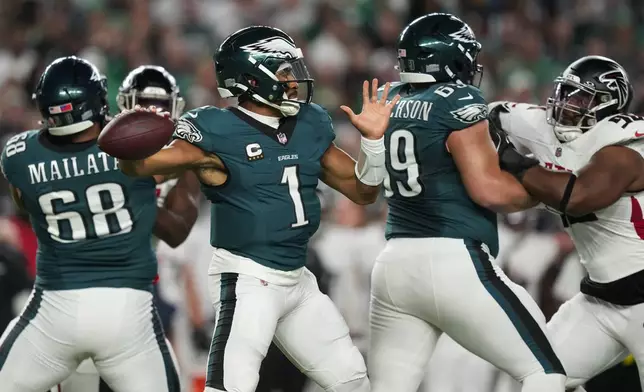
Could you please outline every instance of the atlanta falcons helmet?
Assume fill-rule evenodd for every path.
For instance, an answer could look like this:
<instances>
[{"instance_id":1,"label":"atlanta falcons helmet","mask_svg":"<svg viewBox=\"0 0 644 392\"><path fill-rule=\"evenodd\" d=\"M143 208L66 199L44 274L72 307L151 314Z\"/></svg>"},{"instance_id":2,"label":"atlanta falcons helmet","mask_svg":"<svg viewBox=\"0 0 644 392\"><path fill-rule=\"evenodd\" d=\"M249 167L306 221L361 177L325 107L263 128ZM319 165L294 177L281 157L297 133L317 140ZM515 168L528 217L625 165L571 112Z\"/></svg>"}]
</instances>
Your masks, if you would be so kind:
<instances>
[{"instance_id":1,"label":"atlanta falcons helmet","mask_svg":"<svg viewBox=\"0 0 644 392\"><path fill-rule=\"evenodd\" d=\"M625 70L620 64L608 58L600 56L586 56L575 61L567 67L561 75L555 79L555 87L552 95L547 102L547 114L548 122L553 125L555 134L560 141L567 142L575 139L606 117L628 111L633 95L633 87Z\"/></svg>"},{"instance_id":2,"label":"atlanta falcons helmet","mask_svg":"<svg viewBox=\"0 0 644 392\"><path fill-rule=\"evenodd\" d=\"M164 68L160 66L148 65L142 65L131 71L122 82L117 95L117 104L120 110L133 109L136 104L146 107L153 105L162 108L170 113L173 119L179 118L182 114L185 107L185 100L181 97L179 88L174 77Z\"/></svg>"}]
</instances>

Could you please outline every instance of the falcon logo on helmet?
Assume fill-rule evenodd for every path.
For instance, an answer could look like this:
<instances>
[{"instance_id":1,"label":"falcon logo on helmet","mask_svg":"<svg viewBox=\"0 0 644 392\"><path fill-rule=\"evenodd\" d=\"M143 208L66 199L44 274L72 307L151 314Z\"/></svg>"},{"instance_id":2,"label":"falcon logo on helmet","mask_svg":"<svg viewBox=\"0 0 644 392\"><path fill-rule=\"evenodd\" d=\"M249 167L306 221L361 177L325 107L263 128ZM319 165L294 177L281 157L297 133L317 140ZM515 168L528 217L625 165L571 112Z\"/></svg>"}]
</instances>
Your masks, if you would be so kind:
<instances>
[{"instance_id":1,"label":"falcon logo on helmet","mask_svg":"<svg viewBox=\"0 0 644 392\"><path fill-rule=\"evenodd\" d=\"M269 54L273 57L290 58L296 58L300 57L296 47L282 37L275 37L262 39L256 42L246 45L240 47L246 52L257 54Z\"/></svg>"},{"instance_id":2,"label":"falcon logo on helmet","mask_svg":"<svg viewBox=\"0 0 644 392\"><path fill-rule=\"evenodd\" d=\"M478 122L487 118L488 113L488 109L487 105L483 104L471 104L449 112L453 115L453 117L462 122L470 124Z\"/></svg>"},{"instance_id":3,"label":"falcon logo on helmet","mask_svg":"<svg viewBox=\"0 0 644 392\"><path fill-rule=\"evenodd\" d=\"M621 71L617 70L613 70L602 74L598 77L599 81L605 84L607 88L613 91L616 91L618 95L618 109L622 109L626 105L627 101L628 91L628 82L626 77Z\"/></svg>"},{"instance_id":4,"label":"falcon logo on helmet","mask_svg":"<svg viewBox=\"0 0 644 392\"><path fill-rule=\"evenodd\" d=\"M184 119L179 119L175 128L174 136L185 140L191 143L197 143L203 140L203 137L199 130L190 122Z\"/></svg>"}]
</instances>

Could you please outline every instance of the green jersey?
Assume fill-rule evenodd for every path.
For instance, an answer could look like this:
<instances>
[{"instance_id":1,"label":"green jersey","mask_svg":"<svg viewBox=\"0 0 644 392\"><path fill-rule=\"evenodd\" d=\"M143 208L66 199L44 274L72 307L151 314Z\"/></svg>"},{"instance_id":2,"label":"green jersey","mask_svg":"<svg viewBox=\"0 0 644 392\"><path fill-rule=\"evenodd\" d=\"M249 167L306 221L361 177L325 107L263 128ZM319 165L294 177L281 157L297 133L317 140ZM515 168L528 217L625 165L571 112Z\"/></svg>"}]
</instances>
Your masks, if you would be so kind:
<instances>
[{"instance_id":1,"label":"green jersey","mask_svg":"<svg viewBox=\"0 0 644 392\"><path fill-rule=\"evenodd\" d=\"M11 138L2 152L2 169L10 184L19 190L24 207L29 216L38 241L36 285L48 290L62 290L95 287L126 287L145 290L150 287L156 275L157 265L150 239L156 217L155 183L153 178L141 179L127 177L119 170L117 160L98 149L95 141L62 145L45 131L27 131Z\"/></svg>"},{"instance_id":2,"label":"green jersey","mask_svg":"<svg viewBox=\"0 0 644 392\"><path fill-rule=\"evenodd\" d=\"M386 164L388 175L384 183L389 209L386 232L386 238L403 237L442 237L476 240L485 243L495 256L498 251L497 220L495 213L474 203L468 194L455 164L446 146L447 139L451 132L463 130L487 118L487 105L479 90L473 86L448 83L441 83L417 91L407 84L398 84L391 89L389 99L400 93L402 98L393 110L385 137L387 149Z\"/></svg>"},{"instance_id":3,"label":"green jersey","mask_svg":"<svg viewBox=\"0 0 644 392\"><path fill-rule=\"evenodd\" d=\"M320 204L316 189L321 172L321 158L335 138L330 117L319 105L302 105L297 116L283 118L276 129L235 108L221 109L214 107L205 107L187 112L178 123L174 137L183 139L220 158L227 169L227 180L223 185L215 186L202 185L202 191L211 202L211 246L225 249L234 254L245 257L270 268L287 271L305 266L308 241L318 228L320 219Z\"/></svg>"}]
</instances>

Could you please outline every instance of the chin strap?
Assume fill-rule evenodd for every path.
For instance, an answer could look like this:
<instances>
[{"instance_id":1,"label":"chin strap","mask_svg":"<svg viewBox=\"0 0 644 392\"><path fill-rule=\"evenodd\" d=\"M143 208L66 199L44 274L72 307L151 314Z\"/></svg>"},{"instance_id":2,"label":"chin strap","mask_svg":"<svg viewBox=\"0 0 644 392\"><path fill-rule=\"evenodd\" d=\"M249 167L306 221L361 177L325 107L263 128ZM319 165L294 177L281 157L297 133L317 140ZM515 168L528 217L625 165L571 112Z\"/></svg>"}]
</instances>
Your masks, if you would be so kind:
<instances>
[{"instance_id":1,"label":"chin strap","mask_svg":"<svg viewBox=\"0 0 644 392\"><path fill-rule=\"evenodd\" d=\"M379 186L383 181L387 173L385 165L385 150L384 136L379 139L373 140L361 137L361 145L359 158L355 166L355 174L359 181L368 186Z\"/></svg>"},{"instance_id":2,"label":"chin strap","mask_svg":"<svg viewBox=\"0 0 644 392\"><path fill-rule=\"evenodd\" d=\"M300 105L298 102L290 101L284 101L279 104L274 103L267 100L257 94L252 94L251 97L254 101L274 108L280 111L283 116L288 117L294 116L298 114L300 109Z\"/></svg>"}]
</instances>

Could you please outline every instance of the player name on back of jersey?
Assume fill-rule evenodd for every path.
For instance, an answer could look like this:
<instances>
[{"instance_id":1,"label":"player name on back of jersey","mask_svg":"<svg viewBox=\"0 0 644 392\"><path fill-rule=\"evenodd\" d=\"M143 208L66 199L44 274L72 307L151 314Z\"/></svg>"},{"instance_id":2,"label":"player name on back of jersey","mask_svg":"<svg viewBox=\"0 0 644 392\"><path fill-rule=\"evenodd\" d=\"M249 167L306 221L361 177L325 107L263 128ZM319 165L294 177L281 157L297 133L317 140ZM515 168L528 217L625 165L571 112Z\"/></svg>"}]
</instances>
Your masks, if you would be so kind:
<instances>
[{"instance_id":1,"label":"player name on back of jersey","mask_svg":"<svg viewBox=\"0 0 644 392\"><path fill-rule=\"evenodd\" d=\"M425 121L429 121L429 114L432 107L432 103L430 102L419 100L411 100L413 99L406 100L402 99L397 105L396 108L392 112L390 118L408 119L415 120Z\"/></svg>"},{"instance_id":2,"label":"player name on back of jersey","mask_svg":"<svg viewBox=\"0 0 644 392\"><path fill-rule=\"evenodd\" d=\"M85 156L79 155L79 156L39 162L34 164L29 164L28 167L31 184L35 184L71 178L97 174L110 171L119 170L118 165L118 160L110 156L103 152L89 153Z\"/></svg>"}]
</instances>

